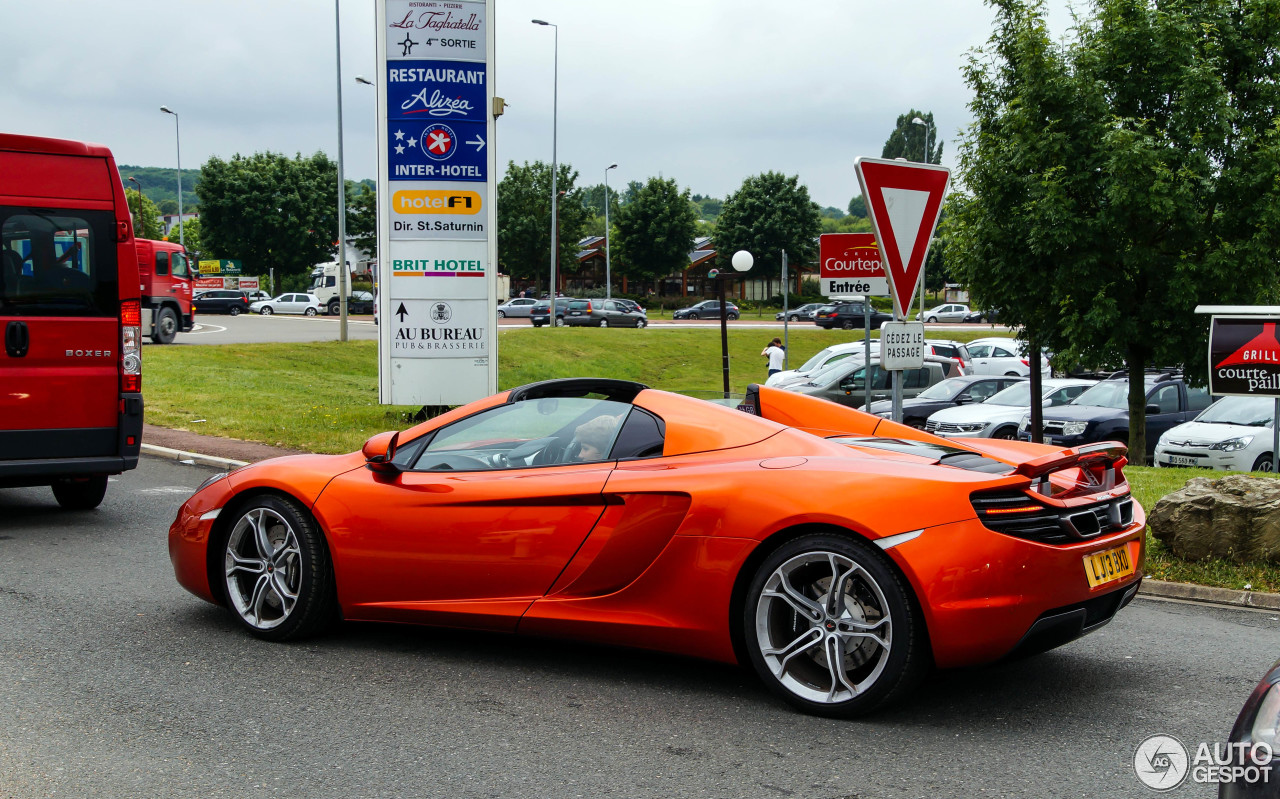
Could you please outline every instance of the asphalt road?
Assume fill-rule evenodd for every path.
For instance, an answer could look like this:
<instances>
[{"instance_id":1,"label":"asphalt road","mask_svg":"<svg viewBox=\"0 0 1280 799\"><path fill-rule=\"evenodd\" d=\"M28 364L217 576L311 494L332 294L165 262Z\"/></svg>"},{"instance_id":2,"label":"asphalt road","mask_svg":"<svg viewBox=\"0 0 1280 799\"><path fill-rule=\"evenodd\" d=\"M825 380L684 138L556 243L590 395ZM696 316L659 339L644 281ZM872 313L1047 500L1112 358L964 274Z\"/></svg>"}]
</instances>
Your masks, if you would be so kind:
<instances>
[{"instance_id":1,"label":"asphalt road","mask_svg":"<svg viewBox=\"0 0 1280 799\"><path fill-rule=\"evenodd\" d=\"M198 316L194 331L178 334L174 343L179 345L232 344L266 342L290 343L337 340L339 331L339 318L326 316L308 317L288 315L261 316L256 314L243 314L239 316L204 314ZM377 340L377 329L370 316L350 317L348 324L348 339L353 340ZM651 321L648 330L703 328L719 328L719 320L677 321L656 319ZM925 326L932 336L942 331L979 330L992 335L1003 335L1007 328L986 325L940 324ZM729 323L734 329L772 329L780 335L784 324L770 317L762 319L746 318ZM526 319L499 319L499 329L504 332L515 330L538 330ZM813 329L812 323L791 323L792 329ZM150 338L143 343L150 345Z\"/></svg>"},{"instance_id":2,"label":"asphalt road","mask_svg":"<svg viewBox=\"0 0 1280 799\"><path fill-rule=\"evenodd\" d=\"M1267 614L1139 599L1104 630L1054 652L1021 662L935 675L907 704L862 722L829 721L793 713L737 668L644 653L493 635L350 623L326 637L293 645L267 644L240 633L226 613L187 594L173 581L165 532L177 506L209 471L145 457L140 468L112 481L103 507L82 515L60 512L47 488L0 490L0 798L41 797L537 797L1131 797L1148 795L1131 770L1134 748L1151 734L1173 734L1188 744L1224 740L1242 701L1280 650L1280 620ZM1183 785L1172 796L1212 796L1209 786Z\"/></svg>"}]
</instances>

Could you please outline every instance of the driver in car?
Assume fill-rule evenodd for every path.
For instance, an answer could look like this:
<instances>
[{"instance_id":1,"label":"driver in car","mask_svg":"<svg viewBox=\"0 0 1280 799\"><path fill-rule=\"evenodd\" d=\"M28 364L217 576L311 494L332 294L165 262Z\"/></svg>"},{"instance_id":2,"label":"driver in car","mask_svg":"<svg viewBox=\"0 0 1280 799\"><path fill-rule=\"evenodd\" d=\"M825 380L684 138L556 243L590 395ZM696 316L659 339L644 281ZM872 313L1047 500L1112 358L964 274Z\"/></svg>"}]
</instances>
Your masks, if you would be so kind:
<instances>
[{"instance_id":1,"label":"driver in car","mask_svg":"<svg viewBox=\"0 0 1280 799\"><path fill-rule=\"evenodd\" d=\"M581 462L599 461L606 458L614 437L614 431L618 421L616 417L608 415L601 415L584 423L576 428L574 441L577 446L574 460Z\"/></svg>"}]
</instances>

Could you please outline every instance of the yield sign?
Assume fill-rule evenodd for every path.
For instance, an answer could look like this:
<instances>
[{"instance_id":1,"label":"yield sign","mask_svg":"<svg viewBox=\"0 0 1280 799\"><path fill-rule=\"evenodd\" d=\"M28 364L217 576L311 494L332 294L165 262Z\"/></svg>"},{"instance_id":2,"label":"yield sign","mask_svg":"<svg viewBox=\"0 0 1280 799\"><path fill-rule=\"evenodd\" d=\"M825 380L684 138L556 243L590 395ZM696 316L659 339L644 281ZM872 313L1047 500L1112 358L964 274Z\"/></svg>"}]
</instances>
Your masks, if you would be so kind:
<instances>
[{"instance_id":1,"label":"yield sign","mask_svg":"<svg viewBox=\"0 0 1280 799\"><path fill-rule=\"evenodd\" d=\"M883 159L857 158L855 167L877 237L881 254L885 261L896 315L904 319L912 303L949 181L950 170L938 165Z\"/></svg>"}]
</instances>

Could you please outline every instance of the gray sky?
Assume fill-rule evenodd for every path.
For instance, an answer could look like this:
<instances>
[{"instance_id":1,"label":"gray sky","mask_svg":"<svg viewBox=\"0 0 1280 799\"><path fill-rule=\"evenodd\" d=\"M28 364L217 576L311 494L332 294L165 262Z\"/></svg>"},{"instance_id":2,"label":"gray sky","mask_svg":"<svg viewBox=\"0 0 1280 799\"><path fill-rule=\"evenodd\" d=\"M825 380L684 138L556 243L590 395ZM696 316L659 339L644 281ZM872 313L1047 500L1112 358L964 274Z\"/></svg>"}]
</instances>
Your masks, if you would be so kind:
<instances>
[{"instance_id":1,"label":"gray sky","mask_svg":"<svg viewBox=\"0 0 1280 799\"><path fill-rule=\"evenodd\" d=\"M496 92L510 103L498 126L498 162L551 160L553 30L529 23L535 17L559 24L559 159L580 171L579 185L602 182L604 168L616 161L611 187L662 173L698 193L724 197L750 175L770 170L799 175L819 204L844 208L857 189L853 158L878 155L898 116L912 107L933 112L945 144L944 163L954 166L956 134L968 123L968 90L959 73L968 51L989 39L993 13L979 0L643 0L496 0ZM0 130L91 141L110 145L120 163L170 167L176 163L174 118L157 110L164 104L181 114L182 166L195 169L210 157L264 151L337 154L334 6L330 0L192 0L181 2L73 0L53 3L0 1L0 30L7 31L0 61ZM342 0L344 131L347 178L373 178L376 171L374 89L353 82L358 73L375 80L374 0ZM1070 22L1065 0L1049 0L1051 28L1060 37Z\"/></svg>"}]
</instances>

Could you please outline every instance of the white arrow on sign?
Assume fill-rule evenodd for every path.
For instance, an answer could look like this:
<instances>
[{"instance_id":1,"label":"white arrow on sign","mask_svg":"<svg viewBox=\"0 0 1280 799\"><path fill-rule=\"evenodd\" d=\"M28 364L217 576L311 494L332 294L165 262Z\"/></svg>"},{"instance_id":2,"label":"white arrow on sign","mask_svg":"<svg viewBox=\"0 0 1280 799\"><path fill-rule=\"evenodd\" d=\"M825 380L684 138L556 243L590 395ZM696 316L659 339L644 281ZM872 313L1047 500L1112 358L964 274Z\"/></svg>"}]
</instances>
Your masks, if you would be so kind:
<instances>
[{"instance_id":1,"label":"white arrow on sign","mask_svg":"<svg viewBox=\"0 0 1280 799\"><path fill-rule=\"evenodd\" d=\"M485 145L484 141L478 133L475 139L470 141L465 142L468 144L474 145L478 152L482 150Z\"/></svg>"}]
</instances>

